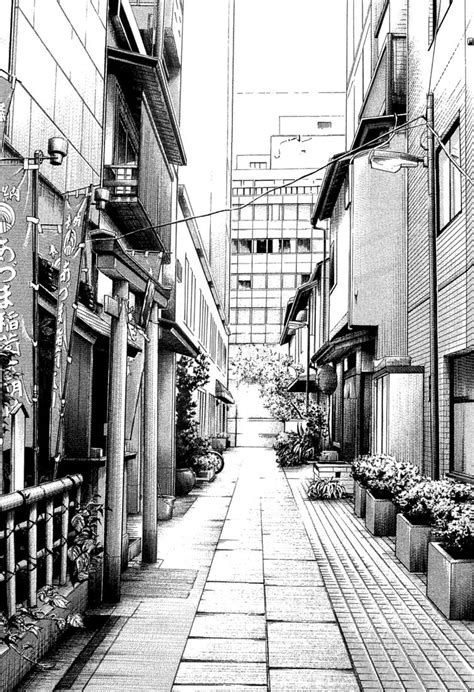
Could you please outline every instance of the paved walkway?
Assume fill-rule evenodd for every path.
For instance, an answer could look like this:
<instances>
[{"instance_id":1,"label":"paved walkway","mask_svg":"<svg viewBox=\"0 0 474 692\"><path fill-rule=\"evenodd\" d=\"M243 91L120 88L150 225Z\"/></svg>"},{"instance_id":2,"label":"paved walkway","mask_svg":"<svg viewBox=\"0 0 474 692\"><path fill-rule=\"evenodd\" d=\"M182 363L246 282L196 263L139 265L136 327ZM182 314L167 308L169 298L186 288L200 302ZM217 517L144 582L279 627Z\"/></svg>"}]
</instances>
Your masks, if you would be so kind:
<instances>
[{"instance_id":1,"label":"paved walkway","mask_svg":"<svg viewBox=\"0 0 474 692\"><path fill-rule=\"evenodd\" d=\"M300 692L322 690L474 690L474 623L449 622L426 600L424 583L418 575L409 575L394 557L390 541L371 537L353 513L349 502L308 502L301 483L310 473L310 468L283 473L275 466L273 451L243 449L226 453L226 469L214 482L193 493L197 498L185 514L159 526L159 565L144 568L136 561L125 574L122 602L116 607L101 607L89 615L90 629L68 637L47 661L55 665L53 670L30 675L21 690L150 690L168 692L290 690Z\"/></svg>"}]
</instances>

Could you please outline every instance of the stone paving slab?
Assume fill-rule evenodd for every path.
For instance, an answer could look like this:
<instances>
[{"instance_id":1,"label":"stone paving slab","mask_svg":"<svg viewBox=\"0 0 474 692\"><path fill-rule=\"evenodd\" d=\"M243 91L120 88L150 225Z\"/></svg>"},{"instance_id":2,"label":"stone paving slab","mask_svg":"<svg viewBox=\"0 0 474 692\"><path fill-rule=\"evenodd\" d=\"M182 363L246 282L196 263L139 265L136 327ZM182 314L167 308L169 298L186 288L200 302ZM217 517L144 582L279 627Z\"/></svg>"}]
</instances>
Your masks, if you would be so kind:
<instances>
[{"instance_id":1,"label":"stone paving slab","mask_svg":"<svg viewBox=\"0 0 474 692\"><path fill-rule=\"evenodd\" d=\"M194 685L174 685L171 692L197 692L201 691L206 692L267 692L268 688L267 685L253 685L249 686L236 684L236 685L231 684L219 685Z\"/></svg>"},{"instance_id":2,"label":"stone paving slab","mask_svg":"<svg viewBox=\"0 0 474 692\"><path fill-rule=\"evenodd\" d=\"M199 684L223 684L266 685L267 679L267 672L266 663L240 663L242 664L221 662L215 663L198 663L182 662L179 668L175 681L175 685L186 684L198 685Z\"/></svg>"},{"instance_id":3,"label":"stone paving slab","mask_svg":"<svg viewBox=\"0 0 474 692\"><path fill-rule=\"evenodd\" d=\"M337 623L302 622L294 623L268 622L269 668L287 668L348 669L352 668L346 648L341 636Z\"/></svg>"},{"instance_id":4,"label":"stone paving slab","mask_svg":"<svg viewBox=\"0 0 474 692\"><path fill-rule=\"evenodd\" d=\"M234 613L257 614L265 614L265 608L263 585L258 584L208 582L207 583L201 599L198 610L199 613Z\"/></svg>"},{"instance_id":5,"label":"stone paving slab","mask_svg":"<svg viewBox=\"0 0 474 692\"><path fill-rule=\"evenodd\" d=\"M296 622L335 622L335 617L325 587L307 587L267 586L265 590L266 596L266 612L268 620L272 620Z\"/></svg>"},{"instance_id":6,"label":"stone paving slab","mask_svg":"<svg viewBox=\"0 0 474 692\"><path fill-rule=\"evenodd\" d=\"M316 561L302 560L264 559L264 573L266 585L289 586L323 586L323 582L319 568Z\"/></svg>"},{"instance_id":7,"label":"stone paving slab","mask_svg":"<svg viewBox=\"0 0 474 692\"><path fill-rule=\"evenodd\" d=\"M272 669L270 672L270 688L272 692L326 692L330 690L335 690L338 692L359 692L360 688L353 673L341 671L334 672L322 671L311 669L307 670L303 669L295 670Z\"/></svg>"},{"instance_id":8,"label":"stone paving slab","mask_svg":"<svg viewBox=\"0 0 474 692\"><path fill-rule=\"evenodd\" d=\"M247 662L260 662L265 663L267 659L266 650L266 644L264 639L217 638L189 638L182 659L184 661L217 661L236 662L240 663Z\"/></svg>"},{"instance_id":9,"label":"stone paving slab","mask_svg":"<svg viewBox=\"0 0 474 692\"><path fill-rule=\"evenodd\" d=\"M215 554L209 574L208 580L214 582L244 582L263 583L263 562L261 550L257 551L241 550L220 550Z\"/></svg>"},{"instance_id":10,"label":"stone paving slab","mask_svg":"<svg viewBox=\"0 0 474 692\"><path fill-rule=\"evenodd\" d=\"M236 638L265 639L266 625L266 621L264 615L230 614L204 614L198 613L194 620L190 635L192 637L209 637Z\"/></svg>"}]
</instances>

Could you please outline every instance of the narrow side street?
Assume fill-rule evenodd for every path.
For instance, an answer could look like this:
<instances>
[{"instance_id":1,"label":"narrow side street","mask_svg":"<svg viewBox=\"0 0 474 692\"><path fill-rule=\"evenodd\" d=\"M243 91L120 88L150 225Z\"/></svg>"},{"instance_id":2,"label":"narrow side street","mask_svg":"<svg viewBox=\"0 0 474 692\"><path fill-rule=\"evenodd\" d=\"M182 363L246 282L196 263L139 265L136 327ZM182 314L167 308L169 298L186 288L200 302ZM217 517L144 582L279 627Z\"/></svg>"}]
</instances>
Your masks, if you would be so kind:
<instances>
[{"instance_id":1,"label":"narrow side street","mask_svg":"<svg viewBox=\"0 0 474 692\"><path fill-rule=\"evenodd\" d=\"M225 469L215 482L205 485L183 501L172 522L159 524L159 565L142 567L137 560L124 575L122 603L114 607L103 606L89 613L89 621L96 629L70 636L47 660L55 669L31 675L19 690L118 690L144 689L177 692L231 690L313 691L318 690L474 690L474 628L472 623L449 622L426 600L422 578L407 573L396 560L389 540L371 537L360 520L354 517L350 501L312 503L306 500L302 481L311 475L311 467L283 472L276 466L272 450L242 449L227 452Z\"/></svg>"}]
</instances>

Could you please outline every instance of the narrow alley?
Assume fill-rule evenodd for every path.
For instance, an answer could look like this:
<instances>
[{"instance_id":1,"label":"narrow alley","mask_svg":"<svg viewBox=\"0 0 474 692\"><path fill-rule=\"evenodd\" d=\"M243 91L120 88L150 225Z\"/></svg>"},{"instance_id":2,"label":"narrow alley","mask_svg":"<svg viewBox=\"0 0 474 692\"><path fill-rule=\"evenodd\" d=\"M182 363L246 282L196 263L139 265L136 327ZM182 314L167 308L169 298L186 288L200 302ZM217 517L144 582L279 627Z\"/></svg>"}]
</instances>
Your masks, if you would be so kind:
<instances>
[{"instance_id":1,"label":"narrow alley","mask_svg":"<svg viewBox=\"0 0 474 692\"><path fill-rule=\"evenodd\" d=\"M304 480L312 474L310 466L284 472L275 465L272 449L238 449L227 452L224 473L180 501L172 521L159 524L159 563L149 567L133 561L125 574L121 604L111 607L103 606L87 614L88 629L67 638L45 661L53 667L30 675L18 690L153 690L158 692L290 690L470 690L474 689L474 623L448 622L425 597L421 576L408 573L395 559L390 539L373 538L353 514L351 501L308 502L304 490Z\"/></svg>"}]
</instances>

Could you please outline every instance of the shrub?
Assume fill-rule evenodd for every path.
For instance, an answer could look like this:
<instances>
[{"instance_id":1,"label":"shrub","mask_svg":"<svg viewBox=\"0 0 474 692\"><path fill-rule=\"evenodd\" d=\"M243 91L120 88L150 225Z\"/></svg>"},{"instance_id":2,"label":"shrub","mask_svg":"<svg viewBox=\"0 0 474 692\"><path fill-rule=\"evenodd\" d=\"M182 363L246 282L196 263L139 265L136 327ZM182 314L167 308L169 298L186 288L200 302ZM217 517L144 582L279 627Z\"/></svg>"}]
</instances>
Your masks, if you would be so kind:
<instances>
[{"instance_id":1,"label":"shrub","mask_svg":"<svg viewBox=\"0 0 474 692\"><path fill-rule=\"evenodd\" d=\"M352 473L353 477L373 493L376 497L381 498L393 499L401 492L411 486L421 481L422 477L417 467L410 463L396 460L395 458L387 455L367 455L355 461L352 465Z\"/></svg>"},{"instance_id":2,"label":"shrub","mask_svg":"<svg viewBox=\"0 0 474 692\"><path fill-rule=\"evenodd\" d=\"M474 558L474 505L470 503L465 504L451 505L448 511L444 512L442 516L438 521L435 531L435 536L445 550L455 559L464 558Z\"/></svg>"},{"instance_id":3,"label":"shrub","mask_svg":"<svg viewBox=\"0 0 474 692\"><path fill-rule=\"evenodd\" d=\"M398 508L411 523L433 525L456 504L474 499L474 491L471 486L448 480L437 480L425 479L397 495L394 501Z\"/></svg>"},{"instance_id":4,"label":"shrub","mask_svg":"<svg viewBox=\"0 0 474 692\"><path fill-rule=\"evenodd\" d=\"M312 500L327 499L341 499L345 493L345 487L333 477L329 479L318 478L310 482L306 490L308 499Z\"/></svg>"},{"instance_id":5,"label":"shrub","mask_svg":"<svg viewBox=\"0 0 474 692\"><path fill-rule=\"evenodd\" d=\"M298 442L300 437L297 432L290 431L283 433L279 433L274 443L274 447L276 454L277 464L281 467L287 467L300 465L302 463L295 452L295 446Z\"/></svg>"}]
</instances>

